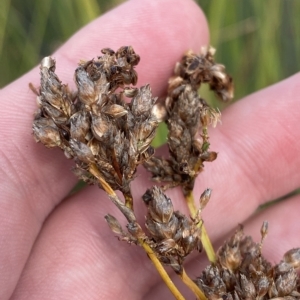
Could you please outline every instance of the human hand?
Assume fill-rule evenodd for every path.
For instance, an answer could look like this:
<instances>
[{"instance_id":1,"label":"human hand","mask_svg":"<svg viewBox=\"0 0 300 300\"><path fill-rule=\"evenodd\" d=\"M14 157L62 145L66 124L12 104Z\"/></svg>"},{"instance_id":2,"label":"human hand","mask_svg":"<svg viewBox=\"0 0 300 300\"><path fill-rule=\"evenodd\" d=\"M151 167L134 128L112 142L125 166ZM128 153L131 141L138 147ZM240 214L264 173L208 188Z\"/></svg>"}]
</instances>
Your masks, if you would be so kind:
<instances>
[{"instance_id":1,"label":"human hand","mask_svg":"<svg viewBox=\"0 0 300 300\"><path fill-rule=\"evenodd\" d=\"M0 91L1 106L0 119L2 141L0 163L1 179L0 188L0 267L0 299L119 299L167 299L172 297L142 249L118 241L105 222L104 215L109 214L121 216L98 187L90 187L64 200L77 180L70 170L73 163L67 160L59 150L49 150L34 142L30 129L36 106L34 96L28 87L29 81L37 85L39 72L36 68ZM206 165L205 172L199 176L194 192L196 199L206 187L213 188L212 199L202 215L212 241L219 246L239 222L245 224L245 231L258 240L262 219L270 222L270 232L263 248L264 255L271 261L279 261L284 252L299 245L298 235L300 224L297 220L300 203L299 195L252 216L258 205L286 194L299 186L300 178L300 132L298 123L300 108L298 97L299 89L299 73L287 80L254 94L231 106L223 114L222 125L210 131L211 150L219 152L217 161ZM62 82L69 82L72 89L72 75L78 61L97 56L102 48L107 47L114 49L124 45L132 45L142 60L137 68L139 75L139 85L150 83L154 95L162 95L167 85L167 79L172 73L174 64L188 48L198 52L201 46L208 44L208 28L202 13L194 2L185 0L177 1L176 6L169 0L155 1L129 1L91 23L76 34L52 56L57 60L57 72ZM139 175L132 185L134 199L139 199L148 187L152 185L145 171L140 170ZM207 263L205 255L201 254L186 262L187 270L191 277L196 277ZM185 210L185 203L178 189L167 191L177 209ZM141 203L137 213L142 221L145 210ZM171 270L174 281L181 285Z\"/></svg>"}]
</instances>

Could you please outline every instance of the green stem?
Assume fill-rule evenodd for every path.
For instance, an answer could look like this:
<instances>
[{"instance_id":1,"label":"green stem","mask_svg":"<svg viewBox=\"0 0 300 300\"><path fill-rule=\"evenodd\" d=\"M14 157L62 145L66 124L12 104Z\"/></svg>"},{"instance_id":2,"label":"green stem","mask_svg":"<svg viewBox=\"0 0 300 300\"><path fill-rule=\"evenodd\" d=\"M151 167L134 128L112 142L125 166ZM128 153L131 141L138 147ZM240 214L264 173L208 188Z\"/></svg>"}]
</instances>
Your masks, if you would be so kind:
<instances>
[{"instance_id":1,"label":"green stem","mask_svg":"<svg viewBox=\"0 0 300 300\"><path fill-rule=\"evenodd\" d=\"M179 275L184 283L191 289L196 296L197 298L197 300L207 300L206 296L204 294L201 290L196 284L193 280L191 280L189 276L186 273L184 269L183 270L182 274L179 274Z\"/></svg>"},{"instance_id":2,"label":"green stem","mask_svg":"<svg viewBox=\"0 0 300 300\"><path fill-rule=\"evenodd\" d=\"M177 288L172 281L167 273L163 267L161 263L151 248L145 241L141 239L141 241L139 238L139 243L143 248L154 265L160 275L162 279L168 287L169 289L172 293L175 298L176 299L183 300L185 299Z\"/></svg>"},{"instance_id":3,"label":"green stem","mask_svg":"<svg viewBox=\"0 0 300 300\"><path fill-rule=\"evenodd\" d=\"M216 255L211 242L208 235L204 225L202 222L201 233L201 240L205 251L210 262L214 264L216 261ZM195 204L193 195L192 191L190 191L185 194L185 197L189 211L190 211L191 217L195 217L197 212L197 209ZM201 224L198 225L201 226Z\"/></svg>"},{"instance_id":4,"label":"green stem","mask_svg":"<svg viewBox=\"0 0 300 300\"><path fill-rule=\"evenodd\" d=\"M147 242L142 238L138 238L138 243L145 251L157 270L163 280L176 299L180 300L184 300L184 298L180 292L174 284L168 274L165 270L161 263ZM127 219L131 223L136 221L133 211L125 204L119 199L114 191L102 176L95 164L91 164L89 169L90 173L98 179L101 185L108 195L111 200L117 206Z\"/></svg>"}]
</instances>

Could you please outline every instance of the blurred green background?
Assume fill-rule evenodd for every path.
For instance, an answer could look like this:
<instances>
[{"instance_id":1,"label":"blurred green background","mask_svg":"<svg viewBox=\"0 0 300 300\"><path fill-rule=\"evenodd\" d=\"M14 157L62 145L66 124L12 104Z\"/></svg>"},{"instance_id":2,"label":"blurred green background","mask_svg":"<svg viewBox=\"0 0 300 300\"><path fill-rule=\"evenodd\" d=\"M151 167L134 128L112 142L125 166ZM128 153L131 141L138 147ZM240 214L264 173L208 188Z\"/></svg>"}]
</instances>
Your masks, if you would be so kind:
<instances>
[{"instance_id":1,"label":"blurred green background","mask_svg":"<svg viewBox=\"0 0 300 300\"><path fill-rule=\"evenodd\" d=\"M300 69L300 0L197 0L196 2L201 6L207 17L211 32L211 44L217 49L216 60L226 65L228 72L233 76L235 84L235 99L238 99L252 92L274 83L295 73ZM123 0L4 0L0 0L0 88L17 78L39 63L42 57L50 54L81 27L108 10L118 5ZM214 97L204 88L201 92L205 99L222 109L222 103L216 103ZM166 134L165 130L161 130L155 141L156 146L164 142Z\"/></svg>"},{"instance_id":2,"label":"blurred green background","mask_svg":"<svg viewBox=\"0 0 300 300\"><path fill-rule=\"evenodd\" d=\"M217 49L216 60L224 64L234 79L235 85L235 101L252 92L274 83L295 73L300 67L300 8L300 0L197 0L196 2L201 6L207 17L211 33L211 44ZM22 75L40 62L43 57L49 55L81 27L124 1L121 0L0 0L0 88ZM217 102L213 95L209 93L208 88L204 86L201 90L201 95L213 105L222 110L224 104ZM166 131L162 129L154 142L155 147L165 142Z\"/></svg>"},{"instance_id":3,"label":"blurred green background","mask_svg":"<svg viewBox=\"0 0 300 300\"><path fill-rule=\"evenodd\" d=\"M217 48L217 60L225 64L229 72L235 80L236 86L236 99L256 90L278 81L298 71L300 64L300 6L300 0L197 0L206 14L211 31L211 44ZM122 2L121 0L11 0L0 0L0 64L1 68L0 87L4 86L39 63L42 57L52 52L82 26Z\"/></svg>"}]
</instances>

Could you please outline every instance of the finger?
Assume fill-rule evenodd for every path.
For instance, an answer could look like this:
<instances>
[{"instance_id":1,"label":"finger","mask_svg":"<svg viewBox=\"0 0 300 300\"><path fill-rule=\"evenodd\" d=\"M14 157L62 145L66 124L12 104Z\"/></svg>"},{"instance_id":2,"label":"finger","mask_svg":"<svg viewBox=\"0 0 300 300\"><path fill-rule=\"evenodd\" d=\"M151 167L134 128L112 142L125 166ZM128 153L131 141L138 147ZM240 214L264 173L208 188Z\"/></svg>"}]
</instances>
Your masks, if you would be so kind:
<instances>
[{"instance_id":1,"label":"finger","mask_svg":"<svg viewBox=\"0 0 300 300\"><path fill-rule=\"evenodd\" d=\"M29 254L31 248L44 220L49 213L68 192L76 180L69 171L71 163L66 161L62 154L56 151L50 151L34 143L30 131L32 120L32 115L35 109L34 97L27 86L29 82L38 83L38 69L36 68L15 82L3 89L0 93L2 107L0 113L0 128L3 140L7 142L1 148L0 162L2 179L0 186L1 196L1 215L2 225L0 229L0 234L6 241L1 254L1 261L2 271L0 275L0 284L1 298L6 299L10 294ZM55 54L58 66L57 71L61 80L66 83L70 83L73 75L70 69L74 70L79 59L90 58L96 56L101 48L108 46L114 48L126 44L132 44L143 59L139 70L142 74L141 79L143 84L148 77L155 93L161 92L169 75L172 71L174 64L186 49L199 49L202 44L207 44L207 27L203 15L194 2L190 1L178 1L175 7L170 0L165 0L158 3L150 1L130 1L91 23L73 37L59 50ZM182 17L186 22L176 22ZM152 47L155 43L161 47Z\"/></svg>"},{"instance_id":2,"label":"finger","mask_svg":"<svg viewBox=\"0 0 300 300\"><path fill-rule=\"evenodd\" d=\"M300 223L299 222L300 196L299 195L277 204L256 214L244 224L244 232L246 236L251 236L254 242L259 243L261 240L260 229L264 221L268 221L269 225L268 233L263 243L262 253L265 259L273 265L278 264L283 258L284 253L293 248L299 248L300 245L299 238ZM201 274L204 269L208 264L207 260L203 252L187 265L187 273L194 279ZM148 292L150 293L142 299L148 300L153 299L167 299L168 293L164 285L160 284L154 289ZM233 234L234 230L230 235L223 236L217 243L217 249ZM236 223L236 228L239 226Z\"/></svg>"}]
</instances>

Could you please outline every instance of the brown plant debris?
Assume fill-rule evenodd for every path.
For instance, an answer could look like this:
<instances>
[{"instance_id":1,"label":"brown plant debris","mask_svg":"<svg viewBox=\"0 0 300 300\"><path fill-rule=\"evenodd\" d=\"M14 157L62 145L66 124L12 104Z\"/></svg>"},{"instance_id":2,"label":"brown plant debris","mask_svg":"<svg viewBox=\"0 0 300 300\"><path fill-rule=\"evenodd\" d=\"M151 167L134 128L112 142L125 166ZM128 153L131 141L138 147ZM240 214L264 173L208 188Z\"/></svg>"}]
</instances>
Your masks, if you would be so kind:
<instances>
[{"instance_id":1,"label":"brown plant debris","mask_svg":"<svg viewBox=\"0 0 300 300\"><path fill-rule=\"evenodd\" d=\"M200 218L192 219L187 217L178 211L174 211L171 199L166 196L159 187L154 186L152 189L147 190L143 197L143 199L148 209L148 213L146 217L146 227L148 230L151 241L151 246L155 251L160 259L163 263L169 265L178 273L182 273L183 269L183 264L184 258L194 250L201 251L202 248L200 238L200 234L201 230L197 223L201 222Z\"/></svg>"},{"instance_id":2,"label":"brown plant debris","mask_svg":"<svg viewBox=\"0 0 300 300\"><path fill-rule=\"evenodd\" d=\"M142 238L147 241L151 248L162 263L170 266L180 275L183 271L183 263L186 256L195 250L201 251L202 247L200 237L201 227L197 225L201 222L200 211L198 217L194 219L188 218L178 211L174 211L173 205L171 199L167 197L159 187L155 186L147 190L143 197L144 203L146 204L148 211L145 224L147 229L147 236L143 233L140 227L136 222L132 222L127 225L127 232L124 231L115 217L108 215L105 218L112 231L117 234L119 239L131 243L137 244L138 238Z\"/></svg>"},{"instance_id":3,"label":"brown plant debris","mask_svg":"<svg viewBox=\"0 0 300 300\"><path fill-rule=\"evenodd\" d=\"M196 283L204 292L207 298L212 300L219 299L233 300L246 299L254 299L258 300L271 299L288 299L286 300L300 299L300 282L296 269L300 267L300 248L290 250L284 254L283 259L279 264L273 266L261 255L261 247L262 243L255 243L250 236L245 236L241 226L236 232L217 252L217 264L206 267L201 276L197 278ZM261 232L263 241L266 234L266 222L264 222Z\"/></svg>"},{"instance_id":4,"label":"brown plant debris","mask_svg":"<svg viewBox=\"0 0 300 300\"><path fill-rule=\"evenodd\" d=\"M168 93L164 102L157 103L151 92L150 85L135 88L138 77L134 68L139 62L140 58L129 45L115 51L106 48L101 51L102 55L92 60L80 62L75 72L76 92L71 92L67 86L61 82L55 72L56 63L53 58L47 57L42 60L40 68L41 81L37 96L38 109L34 116L33 129L35 140L50 148L57 147L62 149L67 158L74 159L75 163L74 171L77 176L90 184L97 184L106 191L110 199L128 220L125 231L117 219L108 213L105 218L112 231L122 240L141 246L145 251L166 284L176 299L184 299L161 264L170 265L198 299L215 299L231 300L250 299L261 300L274 298L291 300L300 298L300 288L299 277L295 270L300 268L300 248L289 250L278 265L273 266L262 257L261 248L268 229L268 223L264 223L261 229L261 243L254 243L250 237L244 236L242 227L220 248L216 255L209 240L201 215L211 196L211 189L207 189L201 194L198 210L195 205L192 193L196 176L202 171L204 162L216 160L217 154L209 149L209 138L207 128L211 123L214 127L220 118L220 112L212 108L197 94L201 83L207 83L221 100L228 101L233 97L233 86L231 77L226 74L224 66L215 63L213 57L215 50L211 48L203 48L198 56L189 50L176 66L174 75L169 81ZM142 198L147 208L145 232L137 221L134 209L130 183L135 178L136 168L141 162L151 172L155 180L169 183L162 188L155 186L147 190ZM202 244L212 263L195 282L188 277L183 266L185 258L194 250L202 251ZM164 119L169 129L168 142L170 157L166 159L155 156L151 143L155 135L158 124ZM164 194L163 189L181 184L192 216L188 217L174 209L171 199ZM125 200L120 200L114 190L121 190Z\"/></svg>"},{"instance_id":5,"label":"brown plant debris","mask_svg":"<svg viewBox=\"0 0 300 300\"><path fill-rule=\"evenodd\" d=\"M50 57L44 58L41 64L41 84L37 99L39 108L35 115L33 126L33 131L36 141L41 142L47 147L58 147L62 149L67 157L75 159L76 165L74 172L78 177L91 184L98 183L97 179L89 172L89 166L94 163L106 182L115 190L121 190L125 195L130 193L129 186L134 177L137 165L153 154L153 150L150 145L154 137L158 121L155 114L154 105L157 99L152 97L151 90L149 85L138 88L131 87L137 83L137 74L134 68L138 63L140 59L131 47L121 47L117 52L107 48L102 50L103 55L89 61L81 62L75 72L75 81L78 89L75 93L71 93L66 85L62 84L55 73L55 60ZM124 97L132 98L129 104L124 101Z\"/></svg>"},{"instance_id":6,"label":"brown plant debris","mask_svg":"<svg viewBox=\"0 0 300 300\"><path fill-rule=\"evenodd\" d=\"M233 86L231 77L225 73L225 69L223 65L215 63L213 57L215 50L211 47L202 49L201 53L197 55L190 51L185 54L180 62L175 67L174 76L170 78L169 82L168 93L165 103L165 121L169 131L168 135L169 159L162 158L153 156L144 163L145 168L153 174L153 180L169 182L173 185L182 185L186 193L193 189L195 177L203 170L203 162L215 160L217 156L216 152L209 151L209 138L207 130L208 125L216 125L220 118L220 112L210 107L198 94L198 89L202 83L208 83L217 96L224 101L229 101L233 96Z\"/></svg>"}]
</instances>

